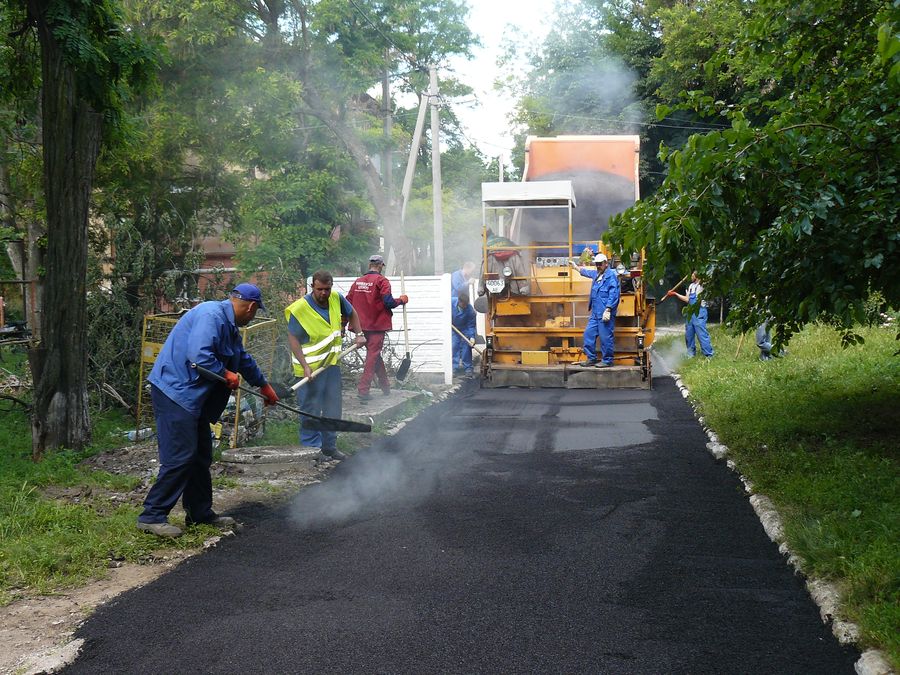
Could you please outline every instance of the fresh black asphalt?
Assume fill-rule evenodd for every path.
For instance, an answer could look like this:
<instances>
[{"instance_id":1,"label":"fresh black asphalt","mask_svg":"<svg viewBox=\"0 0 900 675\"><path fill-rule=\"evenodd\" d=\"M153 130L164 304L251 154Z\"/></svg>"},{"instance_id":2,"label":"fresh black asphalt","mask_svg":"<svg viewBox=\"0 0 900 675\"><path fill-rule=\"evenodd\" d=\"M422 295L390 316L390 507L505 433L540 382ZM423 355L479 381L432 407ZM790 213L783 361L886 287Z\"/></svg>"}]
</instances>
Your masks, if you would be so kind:
<instances>
[{"instance_id":1,"label":"fresh black asphalt","mask_svg":"<svg viewBox=\"0 0 900 675\"><path fill-rule=\"evenodd\" d=\"M126 593L97 611L76 634L87 642L67 673L852 673L858 652L838 645L797 577L765 535L736 476L705 450L707 438L670 378L656 378L653 391L467 389L426 410L402 430L342 463L325 482L302 490L290 504L271 510L261 506L238 514L247 525L242 532L146 586Z\"/></svg>"}]
</instances>

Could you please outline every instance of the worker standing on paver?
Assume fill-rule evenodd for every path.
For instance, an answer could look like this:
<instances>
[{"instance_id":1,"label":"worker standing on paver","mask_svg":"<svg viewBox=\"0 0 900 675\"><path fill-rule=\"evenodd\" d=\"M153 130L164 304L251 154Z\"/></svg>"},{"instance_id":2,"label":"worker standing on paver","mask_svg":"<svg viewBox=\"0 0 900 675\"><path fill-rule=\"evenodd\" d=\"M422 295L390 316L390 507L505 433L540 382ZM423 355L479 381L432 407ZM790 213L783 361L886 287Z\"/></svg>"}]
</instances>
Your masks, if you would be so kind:
<instances>
[{"instance_id":1,"label":"worker standing on paver","mask_svg":"<svg viewBox=\"0 0 900 675\"><path fill-rule=\"evenodd\" d=\"M168 335L148 377L157 429L160 464L158 475L145 500L143 511L138 518L137 528L166 538L182 535L181 529L167 522L168 514L181 497L187 524L201 523L227 527L234 524L234 519L216 514L212 509L212 485L210 471L212 460L212 440L210 425L217 422L229 399L231 392L240 386L239 373L252 385L259 387L267 405L274 405L279 399L252 357L244 349L238 328L251 322L260 308L264 309L259 287L244 282L233 288L229 300L202 302L185 314ZM225 378L225 385L203 378L193 363Z\"/></svg>"},{"instance_id":2,"label":"worker standing on paver","mask_svg":"<svg viewBox=\"0 0 900 675\"><path fill-rule=\"evenodd\" d=\"M363 372L358 384L358 398L364 401L371 398L370 387L372 382L376 377L383 394L388 395L391 391L382 353L386 333L392 329L392 310L408 303L407 295L401 295L395 299L392 294L390 281L383 275L384 261L383 256L376 254L369 257L369 269L365 274L354 281L346 298L359 316L359 321L366 339L366 357Z\"/></svg>"},{"instance_id":3,"label":"worker standing on paver","mask_svg":"<svg viewBox=\"0 0 900 675\"><path fill-rule=\"evenodd\" d=\"M584 367L595 366L601 368L613 366L615 317L620 297L620 287L618 277L610 267L607 257L602 253L598 253L593 259L596 269L592 270L581 267L571 259L569 264L577 269L582 276L592 279L589 306L590 315L583 337L583 348L585 359L577 364ZM596 343L600 338L601 359L597 359Z\"/></svg>"},{"instance_id":4,"label":"worker standing on paver","mask_svg":"<svg viewBox=\"0 0 900 675\"><path fill-rule=\"evenodd\" d=\"M452 325L463 334L468 341L455 331L452 331L453 372L468 375L473 373L471 341L474 341L476 333L476 313L469 301L469 296L466 291L460 290L457 297L452 300Z\"/></svg>"},{"instance_id":5,"label":"worker standing on paver","mask_svg":"<svg viewBox=\"0 0 900 675\"><path fill-rule=\"evenodd\" d=\"M709 333L707 327L708 311L706 299L700 298L704 290L695 269L691 275L691 283L686 294L680 294L674 290L667 291L666 297L674 296L691 306L700 301L699 311L689 313L685 326L685 341L689 357L694 357L696 353L695 338L700 344L701 351L705 357L711 358L714 354Z\"/></svg>"},{"instance_id":6,"label":"worker standing on paver","mask_svg":"<svg viewBox=\"0 0 900 675\"><path fill-rule=\"evenodd\" d=\"M319 270L312 276L312 289L307 295L291 304L284 312L288 326L288 341L291 350L294 376L312 378L297 390L297 406L304 412L323 417L340 418L342 414L342 381L338 360L341 350L343 326L347 323L356 336L356 345L366 345L358 314L344 296L339 293L332 293L333 277L330 272ZM337 432L320 429L316 420L301 420L299 434L301 445L317 448L327 457L334 460L346 459L346 455L337 449ZM313 372L325 369L313 378Z\"/></svg>"}]
</instances>

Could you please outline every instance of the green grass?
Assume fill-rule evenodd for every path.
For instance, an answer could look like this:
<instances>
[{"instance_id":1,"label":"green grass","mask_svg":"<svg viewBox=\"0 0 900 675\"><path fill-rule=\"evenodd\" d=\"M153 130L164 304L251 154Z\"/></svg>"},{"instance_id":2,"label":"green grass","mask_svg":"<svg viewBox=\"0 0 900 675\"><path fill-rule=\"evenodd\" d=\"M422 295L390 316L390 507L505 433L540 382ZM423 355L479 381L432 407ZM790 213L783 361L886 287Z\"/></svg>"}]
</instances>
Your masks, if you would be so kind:
<instances>
[{"instance_id":1,"label":"green grass","mask_svg":"<svg viewBox=\"0 0 900 675\"><path fill-rule=\"evenodd\" d=\"M118 411L92 415L94 445L82 452L62 451L49 452L39 464L31 461L31 433L29 420L21 407L0 408L0 607L19 597L34 593L50 593L61 588L74 586L103 575L111 560L141 561L165 551L197 548L217 530L210 527L193 527L177 540L161 539L138 531L135 526L140 507L115 503L106 496L111 492L131 491L139 484L139 477L115 475L101 471L92 471L79 465L85 458L124 444L123 433L133 427L133 421ZM297 445L297 425L294 420L268 421L265 435L255 441L254 445ZM14 375L22 375L28 365L23 350L0 348L0 368ZM337 446L344 452L354 453L372 442L370 435L340 433ZM234 478L221 476L214 479L216 488L231 488L238 484ZM403 416L413 415L431 402L406 404ZM78 496L78 500L59 496L63 489ZM383 425L375 425L374 434L384 433Z\"/></svg>"},{"instance_id":2,"label":"green grass","mask_svg":"<svg viewBox=\"0 0 900 675\"><path fill-rule=\"evenodd\" d=\"M677 367L704 417L728 447L741 472L753 481L756 491L772 498L784 518L786 538L793 551L804 559L806 573L837 582L844 595L846 617L861 625L864 644L883 648L900 668L900 521L900 460L897 431L900 426L900 359L895 329L860 329L866 343L842 349L838 333L824 326L811 326L793 338L784 357L766 362L759 361L752 334L746 336L737 357L739 339L714 330L715 359L687 359ZM663 339L659 348L666 350L667 340Z\"/></svg>"},{"instance_id":3,"label":"green grass","mask_svg":"<svg viewBox=\"0 0 900 675\"><path fill-rule=\"evenodd\" d=\"M102 450L122 445L122 431L130 427L129 419L118 413L108 413L93 417L95 445L83 452L60 451L48 453L41 463L31 462L30 423L23 412L0 412L0 607L25 594L48 593L61 588L73 586L103 575L111 560L140 561L156 554L162 549L189 549L198 547L215 530L204 527L193 528L178 540L164 540L139 532L135 527L139 507L115 503L103 495L105 490L130 490L138 484L138 478L86 470L77 465L80 461ZM50 497L52 488L81 488L79 503Z\"/></svg>"}]
</instances>

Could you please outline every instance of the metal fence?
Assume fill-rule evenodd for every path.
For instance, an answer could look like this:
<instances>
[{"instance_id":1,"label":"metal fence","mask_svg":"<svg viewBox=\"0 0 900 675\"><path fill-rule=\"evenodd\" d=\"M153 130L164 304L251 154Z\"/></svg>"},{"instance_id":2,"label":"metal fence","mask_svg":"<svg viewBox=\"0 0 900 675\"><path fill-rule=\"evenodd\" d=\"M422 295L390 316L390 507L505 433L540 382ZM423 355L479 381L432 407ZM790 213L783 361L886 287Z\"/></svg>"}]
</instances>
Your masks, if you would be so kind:
<instances>
[{"instance_id":1,"label":"metal fence","mask_svg":"<svg viewBox=\"0 0 900 675\"><path fill-rule=\"evenodd\" d=\"M153 434L155 425L147 378L164 343L170 332L182 315L178 314L159 314L144 316L141 346L140 373L138 386L135 441ZM220 446L236 448L263 434L265 430L265 408L260 398L236 390L230 399L225 411L217 424L211 426L215 439ZM251 354L266 377L271 376L274 361L277 331L276 319L255 319L247 326L240 328L244 348Z\"/></svg>"}]
</instances>

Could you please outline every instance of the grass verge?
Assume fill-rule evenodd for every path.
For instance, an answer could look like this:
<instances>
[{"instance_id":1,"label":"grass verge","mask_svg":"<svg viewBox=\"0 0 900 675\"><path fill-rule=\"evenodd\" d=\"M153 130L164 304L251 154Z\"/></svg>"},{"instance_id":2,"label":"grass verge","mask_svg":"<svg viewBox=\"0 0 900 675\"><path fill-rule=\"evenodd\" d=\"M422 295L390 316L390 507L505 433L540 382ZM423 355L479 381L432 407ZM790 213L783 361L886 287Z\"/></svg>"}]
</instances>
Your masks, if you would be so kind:
<instances>
[{"instance_id":1,"label":"grass verge","mask_svg":"<svg viewBox=\"0 0 900 675\"><path fill-rule=\"evenodd\" d=\"M859 329L866 343L842 349L838 333L824 326L811 326L792 338L785 357L761 363L751 334L743 340L713 329L715 359L684 359L676 368L709 424L727 446L740 471L754 483L756 492L770 496L782 515L788 544L805 562L806 573L835 582L842 589L845 617L860 625L864 645L882 648L900 671L900 509L900 461L897 430L900 426L900 358L897 353L896 329ZM681 336L660 340L659 350L665 353L680 345Z\"/></svg>"},{"instance_id":2,"label":"grass verge","mask_svg":"<svg viewBox=\"0 0 900 675\"><path fill-rule=\"evenodd\" d=\"M113 500L110 495L137 487L138 478L87 470L78 465L82 460L98 452L122 445L122 432L133 426L129 419L116 411L93 417L95 444L83 452L51 451L40 464L31 460L30 421L21 410L0 412L0 607L29 593L49 593L62 588L75 586L102 575L113 560L138 562L156 557L162 551L194 549L215 532L214 528L205 526L192 528L177 540L166 540L139 532L134 525L140 508ZM55 498L60 488L67 488L68 499Z\"/></svg>"}]
</instances>

